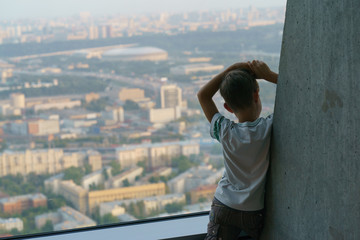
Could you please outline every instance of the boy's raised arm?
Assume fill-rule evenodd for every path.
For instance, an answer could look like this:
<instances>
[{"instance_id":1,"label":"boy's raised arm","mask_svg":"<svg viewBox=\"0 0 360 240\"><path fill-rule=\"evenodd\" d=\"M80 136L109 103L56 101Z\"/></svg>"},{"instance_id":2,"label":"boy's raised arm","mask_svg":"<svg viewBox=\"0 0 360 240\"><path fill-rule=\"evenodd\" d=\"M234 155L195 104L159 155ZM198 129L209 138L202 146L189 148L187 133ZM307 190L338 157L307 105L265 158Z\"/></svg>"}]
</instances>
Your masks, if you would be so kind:
<instances>
[{"instance_id":1,"label":"boy's raised arm","mask_svg":"<svg viewBox=\"0 0 360 240\"><path fill-rule=\"evenodd\" d=\"M252 62L248 62L248 64L251 69L251 70L255 75L257 79L263 79L272 83L277 84L278 76L278 74L270 70L270 69L267 64L261 61L257 60L253 60Z\"/></svg>"},{"instance_id":2,"label":"boy's raised arm","mask_svg":"<svg viewBox=\"0 0 360 240\"><path fill-rule=\"evenodd\" d=\"M249 63L235 63L217 75L213 78L200 89L197 95L199 102L208 121L211 122L212 119L215 114L219 112L213 100L212 99L213 97L219 89L222 80L225 75L230 71L237 69L246 69L251 70L248 64Z\"/></svg>"}]
</instances>

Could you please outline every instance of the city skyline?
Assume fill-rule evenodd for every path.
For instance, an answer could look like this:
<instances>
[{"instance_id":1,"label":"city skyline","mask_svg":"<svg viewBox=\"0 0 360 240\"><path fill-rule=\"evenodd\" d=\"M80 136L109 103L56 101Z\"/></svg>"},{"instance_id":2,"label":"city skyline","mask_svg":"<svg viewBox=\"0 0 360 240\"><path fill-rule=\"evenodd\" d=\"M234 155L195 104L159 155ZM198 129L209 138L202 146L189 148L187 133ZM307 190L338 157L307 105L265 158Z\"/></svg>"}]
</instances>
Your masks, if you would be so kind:
<instances>
[{"instance_id":1,"label":"city skyline","mask_svg":"<svg viewBox=\"0 0 360 240\"><path fill-rule=\"evenodd\" d=\"M208 1L204 0L191 1L189 0L177 1L153 0L150 5L148 1L140 0L128 1L104 0L99 5L99 1L92 0L88 1L82 0L77 0L76 2L69 0L60 1L54 0L38 0L34 1L18 0L4 0L1 2L0 15L0 21L12 20L30 18L43 18L66 17L74 15L77 15L82 12L88 12L95 16L113 14L122 14L126 15L151 13L170 12L182 12L204 10L222 10L232 8L242 8L251 6L258 7L268 7L285 6L287 0L277 0L269 2L262 0L244 0L240 1L236 0L228 0L220 2L213 0Z\"/></svg>"}]
</instances>

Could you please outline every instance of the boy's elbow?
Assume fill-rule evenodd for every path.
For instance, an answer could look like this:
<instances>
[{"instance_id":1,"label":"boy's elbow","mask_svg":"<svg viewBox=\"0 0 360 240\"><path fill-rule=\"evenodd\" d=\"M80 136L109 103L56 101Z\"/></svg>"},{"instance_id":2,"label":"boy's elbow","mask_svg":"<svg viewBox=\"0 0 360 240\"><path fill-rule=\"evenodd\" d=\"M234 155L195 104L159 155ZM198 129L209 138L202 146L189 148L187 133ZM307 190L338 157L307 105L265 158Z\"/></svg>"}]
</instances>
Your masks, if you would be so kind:
<instances>
[{"instance_id":1,"label":"boy's elbow","mask_svg":"<svg viewBox=\"0 0 360 240\"><path fill-rule=\"evenodd\" d=\"M210 95L207 91L203 91L201 88L200 91L197 93L197 97L200 104L204 103L202 104L204 104L210 101L212 101L212 95Z\"/></svg>"},{"instance_id":2,"label":"boy's elbow","mask_svg":"<svg viewBox=\"0 0 360 240\"><path fill-rule=\"evenodd\" d=\"M205 91L202 89L200 89L197 94L197 96L199 100L201 99L212 98L207 91Z\"/></svg>"},{"instance_id":3,"label":"boy's elbow","mask_svg":"<svg viewBox=\"0 0 360 240\"><path fill-rule=\"evenodd\" d=\"M204 97L204 95L202 91L201 90L197 92L197 97L200 102Z\"/></svg>"},{"instance_id":4,"label":"boy's elbow","mask_svg":"<svg viewBox=\"0 0 360 240\"><path fill-rule=\"evenodd\" d=\"M197 93L197 97L200 104L204 103L208 101L208 99L205 93L204 95L204 92L200 91Z\"/></svg>"}]
</instances>

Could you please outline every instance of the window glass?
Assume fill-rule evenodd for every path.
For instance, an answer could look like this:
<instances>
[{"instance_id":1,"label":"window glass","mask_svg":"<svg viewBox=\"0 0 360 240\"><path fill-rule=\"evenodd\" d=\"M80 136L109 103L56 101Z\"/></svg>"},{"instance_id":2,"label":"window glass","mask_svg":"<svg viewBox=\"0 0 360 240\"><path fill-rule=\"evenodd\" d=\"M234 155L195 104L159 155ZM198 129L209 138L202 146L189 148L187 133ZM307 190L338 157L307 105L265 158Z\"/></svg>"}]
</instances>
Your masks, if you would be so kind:
<instances>
[{"instance_id":1,"label":"window glass","mask_svg":"<svg viewBox=\"0 0 360 240\"><path fill-rule=\"evenodd\" d=\"M224 172L221 146L209 137L209 126L195 97L199 88L216 74L234 62L258 59L265 61L276 72L278 68L285 11L285 1L262 1L156 0L152 1L138 0L128 1L106 0L100 1L2 0L0 9L0 237L68 229L208 210L218 182ZM264 117L273 111L276 87L260 80L261 95ZM217 94L215 100L224 115L221 99Z\"/></svg>"}]
</instances>

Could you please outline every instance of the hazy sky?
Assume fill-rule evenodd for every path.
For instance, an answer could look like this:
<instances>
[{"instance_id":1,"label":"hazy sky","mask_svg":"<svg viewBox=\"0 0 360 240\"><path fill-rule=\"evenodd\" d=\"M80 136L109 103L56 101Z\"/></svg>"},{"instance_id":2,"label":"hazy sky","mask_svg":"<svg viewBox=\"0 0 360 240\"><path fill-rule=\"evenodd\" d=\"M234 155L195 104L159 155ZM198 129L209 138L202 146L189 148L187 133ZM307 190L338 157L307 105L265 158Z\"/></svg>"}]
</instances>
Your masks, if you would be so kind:
<instances>
[{"instance_id":1,"label":"hazy sky","mask_svg":"<svg viewBox=\"0 0 360 240\"><path fill-rule=\"evenodd\" d=\"M133 13L138 13L168 11L172 12L177 11L184 11L204 9L208 10L247 7L251 5L256 7L281 6L285 6L287 0L125 0L42 0L0 0L0 20L23 18L62 16L67 16L77 14L80 12L89 12L95 15L103 14L124 13L132 14Z\"/></svg>"}]
</instances>

